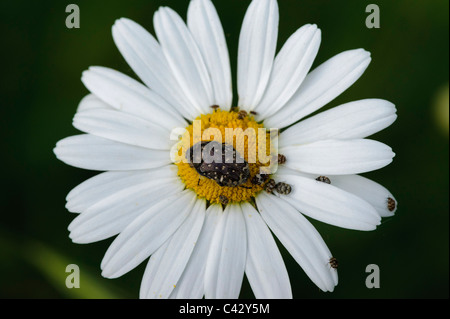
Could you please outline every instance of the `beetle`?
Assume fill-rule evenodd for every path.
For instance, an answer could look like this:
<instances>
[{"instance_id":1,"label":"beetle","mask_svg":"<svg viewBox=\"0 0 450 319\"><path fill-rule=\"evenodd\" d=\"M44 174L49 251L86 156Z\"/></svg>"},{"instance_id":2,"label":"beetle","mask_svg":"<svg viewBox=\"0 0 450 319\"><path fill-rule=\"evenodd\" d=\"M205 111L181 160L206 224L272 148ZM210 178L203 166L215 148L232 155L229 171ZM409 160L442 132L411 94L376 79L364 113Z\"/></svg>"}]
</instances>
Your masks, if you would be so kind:
<instances>
[{"instance_id":1,"label":"beetle","mask_svg":"<svg viewBox=\"0 0 450 319\"><path fill-rule=\"evenodd\" d=\"M190 166L194 168L198 173L200 175L213 180L220 186L229 187L237 187L247 182L250 176L250 172L249 165L232 146L224 143L221 144L215 141L203 141L192 146L186 154L186 158Z\"/></svg>"},{"instance_id":2,"label":"beetle","mask_svg":"<svg viewBox=\"0 0 450 319\"><path fill-rule=\"evenodd\" d=\"M322 182L327 184L331 184L331 182L330 178L329 178L326 176L320 176L316 178L316 181Z\"/></svg>"},{"instance_id":3,"label":"beetle","mask_svg":"<svg viewBox=\"0 0 450 319\"><path fill-rule=\"evenodd\" d=\"M238 119L242 120L246 118L248 115L248 113L244 110L242 110L238 112Z\"/></svg>"},{"instance_id":4,"label":"beetle","mask_svg":"<svg viewBox=\"0 0 450 319\"><path fill-rule=\"evenodd\" d=\"M336 269L338 268L338 261L335 257L331 257L329 261L329 263L331 267L331 268Z\"/></svg>"},{"instance_id":5,"label":"beetle","mask_svg":"<svg viewBox=\"0 0 450 319\"><path fill-rule=\"evenodd\" d=\"M396 208L396 202L393 198L389 197L388 196L387 203L387 207L390 212L393 212Z\"/></svg>"},{"instance_id":6,"label":"beetle","mask_svg":"<svg viewBox=\"0 0 450 319\"><path fill-rule=\"evenodd\" d=\"M271 179L270 178L266 184L265 183L264 189L267 193L272 194L273 194L273 192L276 186L276 184L275 180Z\"/></svg>"},{"instance_id":7,"label":"beetle","mask_svg":"<svg viewBox=\"0 0 450 319\"><path fill-rule=\"evenodd\" d=\"M265 183L269 178L269 175L267 174L257 174L251 179L251 183L254 185L261 185Z\"/></svg>"},{"instance_id":8,"label":"beetle","mask_svg":"<svg viewBox=\"0 0 450 319\"><path fill-rule=\"evenodd\" d=\"M275 184L275 188L278 193L282 195L289 195L291 193L292 189L291 185L282 182Z\"/></svg>"},{"instance_id":9,"label":"beetle","mask_svg":"<svg viewBox=\"0 0 450 319\"><path fill-rule=\"evenodd\" d=\"M287 157L281 154L278 154L278 164L285 164L287 160L286 158Z\"/></svg>"},{"instance_id":10,"label":"beetle","mask_svg":"<svg viewBox=\"0 0 450 319\"><path fill-rule=\"evenodd\" d=\"M219 198L220 203L223 205L227 205L229 203L229 199L224 195L220 195Z\"/></svg>"}]
</instances>

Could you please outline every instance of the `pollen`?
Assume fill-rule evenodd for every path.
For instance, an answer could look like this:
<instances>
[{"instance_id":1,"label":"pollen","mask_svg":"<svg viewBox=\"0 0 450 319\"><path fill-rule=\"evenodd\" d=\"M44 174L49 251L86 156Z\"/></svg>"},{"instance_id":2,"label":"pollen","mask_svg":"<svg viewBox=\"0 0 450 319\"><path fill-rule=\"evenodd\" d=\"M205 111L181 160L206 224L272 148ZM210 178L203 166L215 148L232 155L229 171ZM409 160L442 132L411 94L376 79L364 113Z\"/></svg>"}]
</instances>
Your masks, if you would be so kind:
<instances>
[{"instance_id":1,"label":"pollen","mask_svg":"<svg viewBox=\"0 0 450 319\"><path fill-rule=\"evenodd\" d=\"M271 155L270 132L264 129L263 125L257 122L252 115L242 116L242 112L228 111L224 111L219 108L215 108L212 114L204 114L195 119L186 129L185 133L180 138L175 163L178 167L178 175L188 189L192 189L200 198L204 198L211 203L223 203L225 197L229 203L234 202L238 202L251 201L258 193L264 189L264 183L254 185L251 181L255 175L260 174L262 166L267 168L270 164L269 159ZM250 177L246 182L234 187L221 186L213 179L208 178L199 174L192 164L186 161L186 152L194 145L200 142L206 142L209 141L214 141L224 144L232 145L239 154L249 164Z\"/></svg>"}]
</instances>

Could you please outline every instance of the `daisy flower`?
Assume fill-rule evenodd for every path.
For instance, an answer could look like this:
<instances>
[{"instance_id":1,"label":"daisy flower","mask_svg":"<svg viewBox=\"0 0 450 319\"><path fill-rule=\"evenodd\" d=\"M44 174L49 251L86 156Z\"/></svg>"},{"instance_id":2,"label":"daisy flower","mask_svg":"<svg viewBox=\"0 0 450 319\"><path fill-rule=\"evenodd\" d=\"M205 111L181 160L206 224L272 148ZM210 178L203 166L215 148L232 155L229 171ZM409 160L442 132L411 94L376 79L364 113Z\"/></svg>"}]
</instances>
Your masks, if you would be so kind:
<instances>
[{"instance_id":1,"label":"daisy flower","mask_svg":"<svg viewBox=\"0 0 450 319\"><path fill-rule=\"evenodd\" d=\"M365 99L345 104L309 117L348 88L364 73L371 60L370 53L360 48L337 54L310 72L321 42L321 32L316 25L308 24L297 30L276 54L279 14L277 0L253 0L245 15L239 41L237 80L238 97L233 105L232 80L228 49L219 16L210 0L191 0L186 22L170 8L162 7L153 15L157 39L136 23L124 18L117 20L112 29L113 39L125 59L144 84L122 73L103 67L92 67L83 73L82 81L91 93L82 99L73 121L74 126L85 134L68 137L58 142L54 151L59 160L76 167L104 172L82 183L68 194L66 207L70 212L80 213L69 226L70 238L76 243L91 243L118 235L108 249L101 264L103 276L109 278L122 276L149 258L140 289L140 298L238 298L245 273L256 298L293 298L288 273L272 233L277 237L313 282L323 291L333 291L338 282L337 263L321 236L305 216L343 228L365 231L375 230L382 217L394 215L397 204L393 195L383 186L358 174L379 169L391 163L394 155L390 147L367 137L391 125L397 118L393 103L379 99ZM188 155L199 143L217 140L223 146L231 144L234 156L243 159L241 166L219 165L217 161L207 166L204 161L193 163ZM269 165L260 158L271 157L277 137L278 169L266 174L260 172ZM236 133L228 144L222 139L230 128ZM279 136L268 133L268 129L281 129ZM250 130L259 133L253 138L245 133ZM246 145L240 152L236 147L239 141Z\"/></svg>"}]
</instances>

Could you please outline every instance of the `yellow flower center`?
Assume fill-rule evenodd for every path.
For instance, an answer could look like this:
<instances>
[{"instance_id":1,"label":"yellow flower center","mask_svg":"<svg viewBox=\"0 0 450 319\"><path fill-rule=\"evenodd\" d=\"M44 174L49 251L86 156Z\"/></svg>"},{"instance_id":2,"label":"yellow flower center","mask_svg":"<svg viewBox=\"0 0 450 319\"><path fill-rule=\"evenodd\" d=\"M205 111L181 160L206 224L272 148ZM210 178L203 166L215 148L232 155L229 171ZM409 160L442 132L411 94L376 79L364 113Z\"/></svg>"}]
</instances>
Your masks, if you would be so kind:
<instances>
[{"instance_id":1,"label":"yellow flower center","mask_svg":"<svg viewBox=\"0 0 450 319\"><path fill-rule=\"evenodd\" d=\"M178 175L185 184L188 189L193 189L200 198L204 198L211 203L221 203L225 197L229 202L236 202L249 201L259 192L264 188L265 183L251 183L256 175L261 173L261 167L268 167L270 163L270 133L265 130L262 124L258 124L252 115L248 115L244 112L224 111L217 109L212 113L199 116L192 124L188 126L178 146L177 160L175 162L178 167ZM186 153L193 146L200 142L215 141L223 144L232 145L240 156L243 157L248 164L250 175L246 182L234 187L221 186L213 179L201 175L194 165L186 160Z\"/></svg>"}]
</instances>

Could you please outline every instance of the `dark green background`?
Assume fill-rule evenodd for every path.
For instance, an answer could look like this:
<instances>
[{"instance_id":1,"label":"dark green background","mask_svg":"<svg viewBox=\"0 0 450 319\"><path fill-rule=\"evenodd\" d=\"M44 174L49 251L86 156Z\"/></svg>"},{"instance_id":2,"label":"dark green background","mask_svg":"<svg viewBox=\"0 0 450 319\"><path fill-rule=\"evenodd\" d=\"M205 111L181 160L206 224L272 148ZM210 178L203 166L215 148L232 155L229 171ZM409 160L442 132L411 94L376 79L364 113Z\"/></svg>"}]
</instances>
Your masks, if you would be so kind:
<instances>
[{"instance_id":1,"label":"dark green background","mask_svg":"<svg viewBox=\"0 0 450 319\"><path fill-rule=\"evenodd\" d=\"M362 47L372 53L373 61L361 79L327 107L363 98L384 98L397 104L399 118L394 125L372 137L391 146L397 155L392 165L366 175L387 187L397 198L399 206L396 216L385 220L375 232L361 232L341 229L313 221L334 255L339 259L339 284L333 293L323 293L315 286L287 253L282 249L289 272L295 298L449 298L449 215L448 127L439 126L434 106L439 89L448 88L449 26L449 1L370 0L361 1L280 0L280 24L279 47L297 28L306 23L316 23L322 29L322 45L314 66L342 51ZM70 125L78 103L87 92L80 80L81 72L92 65L107 66L134 76L113 43L110 29L116 18L129 17L153 32L152 21L153 12L161 5L171 6L185 18L188 0L93 1L16 1L0 2L1 58L1 131L2 177L0 231L0 298L80 298L137 297L145 264L118 279L110 280L101 278L99 264L111 240L87 245L73 244L68 237L67 226L75 216L65 210L65 196L71 189L95 173L70 167L57 160L52 152L55 142L78 132ZM227 37L233 70L235 75L237 46L241 22L250 0L215 0ZM81 288L69 290L65 286L65 266L71 262L81 267ZM365 286L365 267L373 262L381 268L381 288L369 290ZM81 29L67 29L65 7L72 2L79 4L81 12ZM377 3L381 10L381 29L365 28L366 5ZM246 282L241 293L243 297L254 297Z\"/></svg>"}]
</instances>

